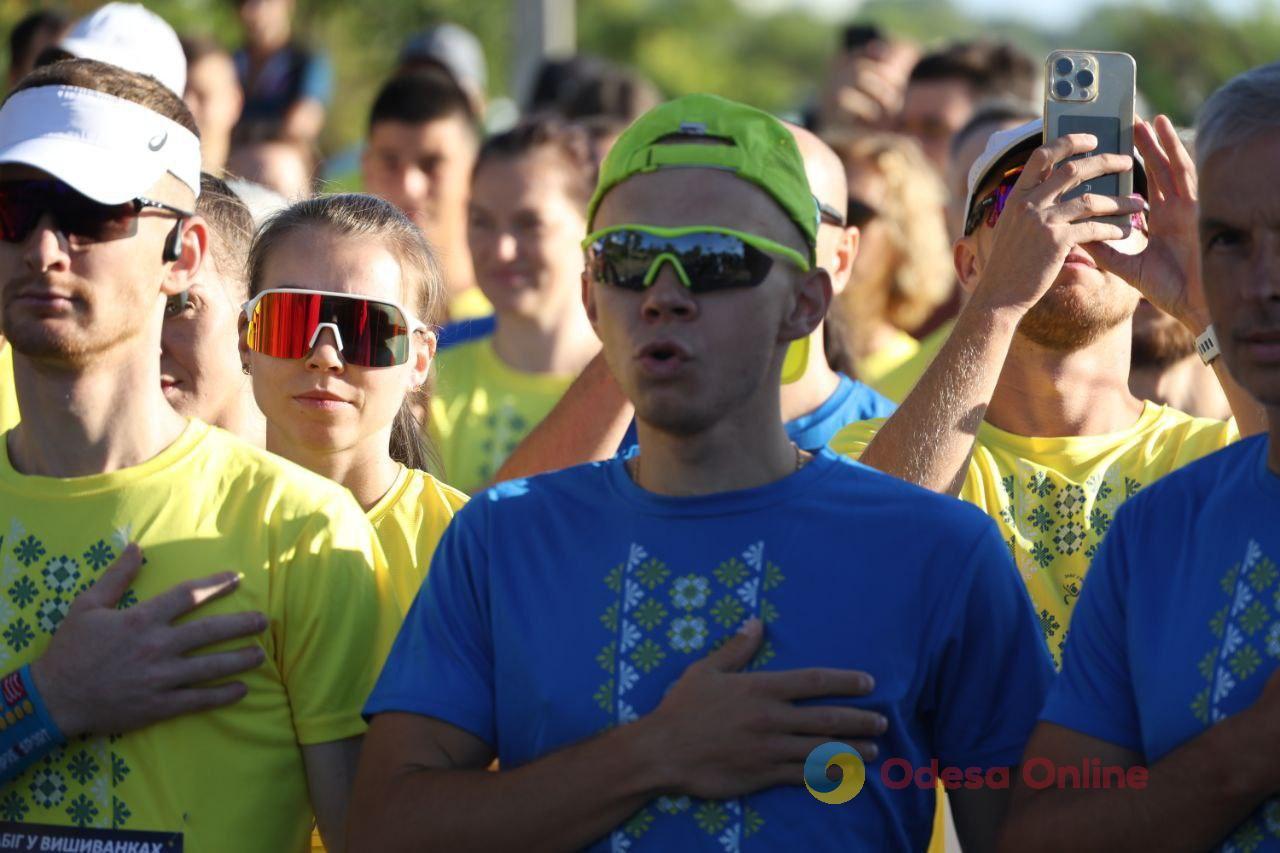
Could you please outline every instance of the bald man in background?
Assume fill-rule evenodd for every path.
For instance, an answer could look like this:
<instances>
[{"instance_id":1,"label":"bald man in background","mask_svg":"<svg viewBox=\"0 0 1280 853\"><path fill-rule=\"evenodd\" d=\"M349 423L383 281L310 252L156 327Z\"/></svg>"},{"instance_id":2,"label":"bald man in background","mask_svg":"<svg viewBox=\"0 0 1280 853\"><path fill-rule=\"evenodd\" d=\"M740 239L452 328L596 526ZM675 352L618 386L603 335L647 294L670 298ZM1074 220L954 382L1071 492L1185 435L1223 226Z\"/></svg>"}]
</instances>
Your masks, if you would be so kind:
<instances>
[{"instance_id":1,"label":"bald man in background","mask_svg":"<svg viewBox=\"0 0 1280 853\"><path fill-rule=\"evenodd\" d=\"M591 461L607 459L634 444L633 409L608 370L602 356L594 358L543 422L520 444L495 475L494 482L531 476ZM804 371L798 380L781 386L781 405L790 438L804 450L819 450L842 426L867 417L866 412L892 412L895 404L870 388L829 366L822 324L805 341L792 344L783 377L796 359L803 359ZM797 141L811 190L819 203L821 216L816 245L817 264L829 272L836 297L847 287L858 246L858 228L845 225L848 192L844 167L834 151L812 133L788 122L787 127Z\"/></svg>"}]
</instances>

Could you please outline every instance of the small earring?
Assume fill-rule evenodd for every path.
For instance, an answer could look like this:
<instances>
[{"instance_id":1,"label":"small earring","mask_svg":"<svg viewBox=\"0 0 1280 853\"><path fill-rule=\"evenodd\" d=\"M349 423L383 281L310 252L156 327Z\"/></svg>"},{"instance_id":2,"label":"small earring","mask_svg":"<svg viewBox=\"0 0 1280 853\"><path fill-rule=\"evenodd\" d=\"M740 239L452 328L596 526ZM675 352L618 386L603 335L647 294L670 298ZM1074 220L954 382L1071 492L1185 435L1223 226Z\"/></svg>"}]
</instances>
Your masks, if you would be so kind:
<instances>
[{"instance_id":1,"label":"small earring","mask_svg":"<svg viewBox=\"0 0 1280 853\"><path fill-rule=\"evenodd\" d=\"M251 375L250 365L245 361L242 365L242 370L243 374L247 375Z\"/></svg>"}]
</instances>

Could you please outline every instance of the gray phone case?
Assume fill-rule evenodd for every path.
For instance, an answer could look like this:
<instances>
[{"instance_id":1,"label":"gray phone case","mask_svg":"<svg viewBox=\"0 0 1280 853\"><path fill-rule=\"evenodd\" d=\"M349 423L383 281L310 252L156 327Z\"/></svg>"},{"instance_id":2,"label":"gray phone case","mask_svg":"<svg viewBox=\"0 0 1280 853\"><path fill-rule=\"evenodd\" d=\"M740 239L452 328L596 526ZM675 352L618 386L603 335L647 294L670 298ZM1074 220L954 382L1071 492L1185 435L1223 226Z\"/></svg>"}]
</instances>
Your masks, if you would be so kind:
<instances>
[{"instance_id":1,"label":"gray phone case","mask_svg":"<svg viewBox=\"0 0 1280 853\"><path fill-rule=\"evenodd\" d=\"M1092 153L1133 153L1134 98L1136 85L1136 64L1132 56L1118 52L1067 50L1055 50L1047 57L1045 69L1044 136L1046 142L1071 133L1092 133L1098 138L1098 147ZM1127 196L1133 192L1133 172L1129 171L1118 175L1106 175L1092 180L1063 195L1065 201L1087 193L1114 196ZM1083 90L1074 77L1090 59L1093 63L1087 66L1095 76L1088 100L1065 100L1055 94L1055 85L1066 79L1074 86L1073 96ZM1065 76L1055 72L1056 63L1063 57L1070 59L1076 69ZM1098 218L1123 227L1128 224L1128 216L1122 215ZM1070 159L1091 155L1083 154Z\"/></svg>"}]
</instances>

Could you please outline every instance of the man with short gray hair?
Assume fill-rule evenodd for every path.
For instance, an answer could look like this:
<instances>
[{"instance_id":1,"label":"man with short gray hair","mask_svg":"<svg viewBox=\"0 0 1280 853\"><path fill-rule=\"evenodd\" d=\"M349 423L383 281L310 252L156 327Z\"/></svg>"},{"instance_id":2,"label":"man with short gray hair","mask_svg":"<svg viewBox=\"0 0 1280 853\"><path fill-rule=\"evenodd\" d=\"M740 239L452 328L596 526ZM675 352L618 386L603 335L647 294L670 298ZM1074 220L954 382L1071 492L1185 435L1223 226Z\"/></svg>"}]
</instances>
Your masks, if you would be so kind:
<instances>
[{"instance_id":1,"label":"man with short gray hair","mask_svg":"<svg viewBox=\"0 0 1280 853\"><path fill-rule=\"evenodd\" d=\"M1017 791L1004 838L1008 850L1119 849L1280 851L1280 567L1280 292L1280 209L1271 177L1280 169L1280 67L1279 63L1254 69L1229 82L1206 102L1200 121L1197 157L1200 174L1199 246L1208 305L1222 357L1238 380L1266 409L1270 430L1194 463L1144 491L1121 508L1094 564L1075 613L1064 662L1025 757L1061 767L1150 767L1142 789Z\"/></svg>"}]
</instances>

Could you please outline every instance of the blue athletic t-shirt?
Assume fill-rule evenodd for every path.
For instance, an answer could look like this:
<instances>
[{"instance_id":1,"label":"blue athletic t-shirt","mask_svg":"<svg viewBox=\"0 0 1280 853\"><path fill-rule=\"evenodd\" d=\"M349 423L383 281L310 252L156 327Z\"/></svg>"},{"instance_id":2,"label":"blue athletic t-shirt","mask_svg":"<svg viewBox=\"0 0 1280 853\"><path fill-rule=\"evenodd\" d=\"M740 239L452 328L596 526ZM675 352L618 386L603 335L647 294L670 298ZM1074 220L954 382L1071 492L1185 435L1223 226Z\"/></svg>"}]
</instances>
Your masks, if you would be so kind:
<instances>
[{"instance_id":1,"label":"blue athletic t-shirt","mask_svg":"<svg viewBox=\"0 0 1280 853\"><path fill-rule=\"evenodd\" d=\"M931 786L892 790L880 781L882 762L893 756L922 767L935 755L943 765L985 768L1017 764L1054 672L1027 593L992 522L957 499L936 495L823 450L800 471L763 487L702 497L665 497L641 490L617 459L498 485L472 499L449 526L365 711L367 715L396 711L435 717L472 733L494 747L503 768L513 768L651 712L682 673L755 615L766 624L765 641L751 668L774 670L819 666L866 670L877 680L873 695L827 701L879 710L890 725L861 794L839 808L814 800L798 775L795 784L724 802L659 797L591 850L923 849L930 837L935 795Z\"/></svg>"},{"instance_id":2,"label":"blue athletic t-shirt","mask_svg":"<svg viewBox=\"0 0 1280 853\"><path fill-rule=\"evenodd\" d=\"M1157 481L1121 506L1093 564L1073 616L1061 672L1041 718L1139 753L1151 765L1216 722L1252 705L1280 660L1280 478L1266 467L1268 437L1259 435L1212 454ZM1238 850L1280 851L1280 798L1273 798L1233 832L1223 843Z\"/></svg>"},{"instance_id":3,"label":"blue athletic t-shirt","mask_svg":"<svg viewBox=\"0 0 1280 853\"><path fill-rule=\"evenodd\" d=\"M887 418L896 411L896 404L867 385L840 373L838 387L817 410L788 422L785 426L789 437L801 449L811 452L824 448L839 431L849 424L874 418ZM638 444L638 433L634 418L619 446L618 455L625 457L631 455Z\"/></svg>"}]
</instances>

